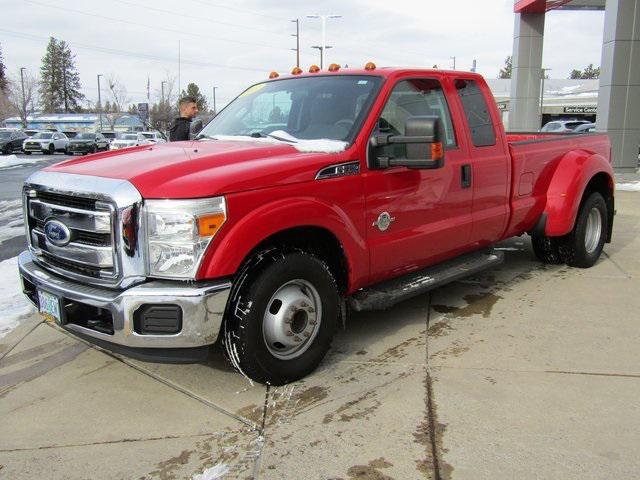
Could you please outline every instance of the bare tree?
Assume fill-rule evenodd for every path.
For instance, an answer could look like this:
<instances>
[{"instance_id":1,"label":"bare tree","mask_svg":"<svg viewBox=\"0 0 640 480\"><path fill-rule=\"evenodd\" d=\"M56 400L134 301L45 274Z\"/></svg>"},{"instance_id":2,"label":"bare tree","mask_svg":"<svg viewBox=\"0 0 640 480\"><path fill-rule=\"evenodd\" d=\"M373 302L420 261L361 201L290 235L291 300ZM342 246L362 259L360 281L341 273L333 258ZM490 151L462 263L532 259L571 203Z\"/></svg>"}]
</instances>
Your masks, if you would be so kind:
<instances>
[{"instance_id":1,"label":"bare tree","mask_svg":"<svg viewBox=\"0 0 640 480\"><path fill-rule=\"evenodd\" d=\"M128 105L131 101L125 86L119 78L114 75L110 75L107 80L108 88L112 98L112 103L115 108L113 110L118 113L126 111Z\"/></svg>"},{"instance_id":2,"label":"bare tree","mask_svg":"<svg viewBox=\"0 0 640 480\"><path fill-rule=\"evenodd\" d=\"M161 130L166 130L176 114L177 95L176 86L176 77L168 72L166 72L165 80L162 81L161 88L156 90L156 96L158 100L155 104L151 106L150 113L150 122L157 128Z\"/></svg>"},{"instance_id":3,"label":"bare tree","mask_svg":"<svg viewBox=\"0 0 640 480\"><path fill-rule=\"evenodd\" d=\"M39 80L26 69L21 80L19 72L16 78L11 78L10 80L8 100L19 117L25 129L27 126L27 117L37 101L37 93L39 85Z\"/></svg>"}]
</instances>

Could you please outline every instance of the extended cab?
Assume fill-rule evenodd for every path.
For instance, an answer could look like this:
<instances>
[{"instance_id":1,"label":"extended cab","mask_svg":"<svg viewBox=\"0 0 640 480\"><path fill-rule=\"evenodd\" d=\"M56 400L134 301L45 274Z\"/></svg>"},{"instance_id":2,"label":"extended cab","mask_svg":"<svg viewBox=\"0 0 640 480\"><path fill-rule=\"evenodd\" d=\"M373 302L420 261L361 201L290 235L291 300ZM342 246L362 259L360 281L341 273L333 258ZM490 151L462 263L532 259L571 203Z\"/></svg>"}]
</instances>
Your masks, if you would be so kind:
<instances>
[{"instance_id":1,"label":"extended cab","mask_svg":"<svg viewBox=\"0 0 640 480\"><path fill-rule=\"evenodd\" d=\"M23 186L29 248L18 260L25 293L45 315L69 331L104 347L150 360L197 361L207 354L208 347L220 339L237 370L257 381L280 385L312 372L328 350L336 325L348 310L380 309L502 261L502 252L490 248L501 239L530 233L536 255L543 261L587 268L595 263L611 237L614 209L614 186L608 136L600 134L568 135L504 132L493 97L482 77L473 73L392 68L380 70L369 64L365 70L328 71L274 78L246 89L204 128L196 140L135 147L62 162L33 174Z\"/></svg>"}]
</instances>

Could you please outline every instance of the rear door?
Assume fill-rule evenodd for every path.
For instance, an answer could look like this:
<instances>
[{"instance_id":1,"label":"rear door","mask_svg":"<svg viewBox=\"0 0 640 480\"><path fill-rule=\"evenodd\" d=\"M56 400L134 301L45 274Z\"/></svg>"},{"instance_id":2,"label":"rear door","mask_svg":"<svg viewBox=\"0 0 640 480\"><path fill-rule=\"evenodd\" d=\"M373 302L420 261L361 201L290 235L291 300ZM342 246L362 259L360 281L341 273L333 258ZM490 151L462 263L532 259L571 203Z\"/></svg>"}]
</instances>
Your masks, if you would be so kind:
<instances>
[{"instance_id":1,"label":"rear door","mask_svg":"<svg viewBox=\"0 0 640 480\"><path fill-rule=\"evenodd\" d=\"M405 121L409 116L433 115L440 116L445 132L445 160L443 168L431 169L410 169L406 167L393 167L381 170L367 170L363 176L365 185L367 238L370 251L371 275L372 282L400 275L453 255L456 251L467 246L471 228L471 211L472 191L461 184L461 166L469 160L463 133L459 127L460 119L455 116L455 109L449 109L449 98L456 93L445 78L435 75L431 77L409 78L397 80L388 96L373 133L404 134ZM403 156L404 145L387 146L384 155ZM384 229L385 223L380 221L387 214L391 221Z\"/></svg>"},{"instance_id":2,"label":"rear door","mask_svg":"<svg viewBox=\"0 0 640 480\"><path fill-rule=\"evenodd\" d=\"M465 130L469 151L470 181L473 192L473 226L470 239L472 244L483 246L493 243L501 237L506 228L508 219L509 183L511 163L504 135L497 135L502 129L496 108L489 108L490 102L494 102L485 84L479 84L477 80L463 77L454 80L458 105L466 117Z\"/></svg>"}]
</instances>

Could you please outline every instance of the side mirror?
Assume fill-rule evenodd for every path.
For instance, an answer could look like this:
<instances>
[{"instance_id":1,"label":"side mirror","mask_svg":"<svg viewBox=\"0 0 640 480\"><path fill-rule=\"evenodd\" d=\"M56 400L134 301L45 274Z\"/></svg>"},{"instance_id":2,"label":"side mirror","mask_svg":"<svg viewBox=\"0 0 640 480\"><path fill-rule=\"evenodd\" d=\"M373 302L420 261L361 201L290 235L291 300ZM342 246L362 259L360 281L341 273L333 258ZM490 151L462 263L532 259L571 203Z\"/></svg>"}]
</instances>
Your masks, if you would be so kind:
<instances>
[{"instance_id":1,"label":"side mirror","mask_svg":"<svg viewBox=\"0 0 640 480\"><path fill-rule=\"evenodd\" d=\"M444 164L444 149L442 143L443 134L441 120L436 116L414 116L408 118L405 123L405 135L392 135L381 133L373 136L370 140L370 164L372 168L386 168L394 166L405 166L411 168L419 168L430 169L441 168ZM406 156L400 157L381 155L381 147L398 144L406 145Z\"/></svg>"}]
</instances>

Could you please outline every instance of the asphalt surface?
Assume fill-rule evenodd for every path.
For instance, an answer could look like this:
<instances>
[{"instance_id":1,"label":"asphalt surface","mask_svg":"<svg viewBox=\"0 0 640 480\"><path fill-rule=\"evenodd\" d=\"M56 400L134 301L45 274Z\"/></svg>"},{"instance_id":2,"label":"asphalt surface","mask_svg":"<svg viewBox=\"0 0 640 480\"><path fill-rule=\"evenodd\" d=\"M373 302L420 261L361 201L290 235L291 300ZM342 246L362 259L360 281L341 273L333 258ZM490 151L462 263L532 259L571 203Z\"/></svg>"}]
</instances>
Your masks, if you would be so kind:
<instances>
[{"instance_id":1,"label":"asphalt surface","mask_svg":"<svg viewBox=\"0 0 640 480\"><path fill-rule=\"evenodd\" d=\"M33 155L16 154L17 158L16 165L0 165L0 261L14 257L26 248L21 211L21 191L24 180L37 170L69 158L63 154L45 155ZM0 161L1 162L11 157L2 155Z\"/></svg>"}]
</instances>

